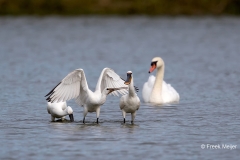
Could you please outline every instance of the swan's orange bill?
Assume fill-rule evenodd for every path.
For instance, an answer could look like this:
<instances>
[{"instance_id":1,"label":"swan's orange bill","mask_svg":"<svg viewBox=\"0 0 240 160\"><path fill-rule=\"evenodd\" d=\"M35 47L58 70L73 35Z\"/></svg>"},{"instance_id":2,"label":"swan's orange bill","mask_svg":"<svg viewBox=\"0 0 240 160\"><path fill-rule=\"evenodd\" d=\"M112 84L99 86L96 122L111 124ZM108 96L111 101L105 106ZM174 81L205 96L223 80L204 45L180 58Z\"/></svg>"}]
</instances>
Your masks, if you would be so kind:
<instances>
[{"instance_id":1,"label":"swan's orange bill","mask_svg":"<svg viewBox=\"0 0 240 160\"><path fill-rule=\"evenodd\" d=\"M156 67L156 65L154 63L150 68L149 73L153 72Z\"/></svg>"}]
</instances>

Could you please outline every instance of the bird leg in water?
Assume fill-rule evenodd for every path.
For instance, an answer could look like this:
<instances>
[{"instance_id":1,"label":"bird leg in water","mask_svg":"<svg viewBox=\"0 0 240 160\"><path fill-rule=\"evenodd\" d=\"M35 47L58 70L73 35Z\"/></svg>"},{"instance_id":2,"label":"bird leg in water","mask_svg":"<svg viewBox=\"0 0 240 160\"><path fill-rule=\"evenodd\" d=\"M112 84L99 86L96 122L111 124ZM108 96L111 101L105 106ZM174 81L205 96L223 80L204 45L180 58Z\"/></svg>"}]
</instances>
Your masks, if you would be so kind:
<instances>
[{"instance_id":1,"label":"bird leg in water","mask_svg":"<svg viewBox=\"0 0 240 160\"><path fill-rule=\"evenodd\" d=\"M85 124L85 116L83 119L83 123Z\"/></svg>"}]
</instances>

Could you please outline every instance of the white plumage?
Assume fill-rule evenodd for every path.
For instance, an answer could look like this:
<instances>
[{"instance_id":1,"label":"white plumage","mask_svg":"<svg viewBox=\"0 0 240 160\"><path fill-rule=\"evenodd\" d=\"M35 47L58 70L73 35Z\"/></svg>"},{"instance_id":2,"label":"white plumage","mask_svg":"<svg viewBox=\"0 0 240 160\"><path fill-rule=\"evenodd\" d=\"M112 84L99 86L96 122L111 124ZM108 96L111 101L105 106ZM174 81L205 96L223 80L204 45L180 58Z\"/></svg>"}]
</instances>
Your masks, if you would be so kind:
<instances>
[{"instance_id":1,"label":"white plumage","mask_svg":"<svg viewBox=\"0 0 240 160\"><path fill-rule=\"evenodd\" d=\"M69 115L70 121L74 121L73 115L73 111L71 107L66 105L68 104L65 102L54 103L48 102L47 109L48 113L51 114L51 120L54 121L55 121L55 118L61 118L63 122L63 119L64 121L66 115Z\"/></svg>"},{"instance_id":2,"label":"white plumage","mask_svg":"<svg viewBox=\"0 0 240 160\"><path fill-rule=\"evenodd\" d=\"M150 75L148 81L144 83L142 93L142 95L144 102L148 102L158 104L163 104L168 103L179 102L180 97L177 91L169 84L168 84L163 80L164 76L164 64L163 60L159 57L156 57L152 59L151 67L149 73L153 71L155 69L157 69L157 72L156 77L152 75Z\"/></svg>"},{"instance_id":3,"label":"white plumage","mask_svg":"<svg viewBox=\"0 0 240 160\"><path fill-rule=\"evenodd\" d=\"M77 69L68 74L58 85L49 92L46 96L48 96L47 100L50 102L55 102L66 101L71 99L75 99L77 104L84 107L83 117L83 124L85 121L85 116L86 116L88 112L96 112L97 118L97 124L100 112L100 106L104 104L106 100L106 97L109 93L117 97L118 93L123 95L127 93L127 85L124 84L124 82L112 69L108 68L104 68L101 73L97 83L96 88L94 92L91 91L88 87L87 81L83 69Z\"/></svg>"},{"instance_id":4,"label":"white plumage","mask_svg":"<svg viewBox=\"0 0 240 160\"><path fill-rule=\"evenodd\" d=\"M140 100L136 93L135 92L135 88L133 82L133 78L132 73L133 72L129 71L127 73L127 81L126 79L125 84L129 85L129 93L127 95L123 95L120 100L120 109L121 109L124 120L124 124L125 122L126 113L131 113L131 121L133 124L136 115L136 111L139 109L140 105Z\"/></svg>"}]
</instances>

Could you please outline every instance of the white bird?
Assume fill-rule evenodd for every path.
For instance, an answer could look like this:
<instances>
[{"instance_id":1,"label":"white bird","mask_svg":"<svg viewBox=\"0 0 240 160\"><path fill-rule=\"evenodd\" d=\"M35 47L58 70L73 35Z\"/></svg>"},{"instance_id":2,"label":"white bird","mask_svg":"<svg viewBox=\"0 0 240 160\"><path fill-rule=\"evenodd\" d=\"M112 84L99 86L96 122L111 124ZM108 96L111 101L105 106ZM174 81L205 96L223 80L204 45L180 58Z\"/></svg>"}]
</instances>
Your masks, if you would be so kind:
<instances>
[{"instance_id":1,"label":"white bird","mask_svg":"<svg viewBox=\"0 0 240 160\"><path fill-rule=\"evenodd\" d=\"M68 107L66 102L62 102L54 103L48 102L47 110L50 115L51 113L51 120L54 121L55 121L55 118L61 118L62 122L64 120L66 115L69 115L70 121L72 122L74 121L73 112L72 108L69 105Z\"/></svg>"},{"instance_id":2,"label":"white bird","mask_svg":"<svg viewBox=\"0 0 240 160\"><path fill-rule=\"evenodd\" d=\"M129 86L128 93L127 95L123 95L120 100L120 109L122 110L122 114L124 119L124 124L125 122L126 113L131 113L131 123L133 123L136 115L136 111L139 109L140 105L140 100L136 93L135 94L135 89L133 80L132 71L128 71L127 74L127 79L124 84L128 85Z\"/></svg>"},{"instance_id":3,"label":"white bird","mask_svg":"<svg viewBox=\"0 0 240 160\"><path fill-rule=\"evenodd\" d=\"M104 104L106 100L107 95L111 93L113 95L118 97L118 93L123 94L121 95L127 94L127 85L124 84L124 82L112 69L108 68L104 68L101 73L97 83L96 88L94 92L91 91L88 87L87 81L83 69L77 69L68 74L58 85L49 92L46 96L48 96L47 100L50 102L56 102L69 100L75 98L77 104L84 107L83 116L83 123L85 123L85 118L88 112L96 112L97 122L98 124L98 121L100 113L100 106ZM115 92L112 91L117 91Z\"/></svg>"},{"instance_id":4,"label":"white bird","mask_svg":"<svg viewBox=\"0 0 240 160\"><path fill-rule=\"evenodd\" d=\"M157 70L156 77L156 79L154 75L149 76L148 82L145 82L143 86L142 95L144 102L148 102L158 104L162 104L175 102L179 102L180 97L177 91L169 84L168 84L163 80L164 76L164 62L160 57L156 57L152 59L151 66L149 73L153 72L155 68Z\"/></svg>"}]
</instances>

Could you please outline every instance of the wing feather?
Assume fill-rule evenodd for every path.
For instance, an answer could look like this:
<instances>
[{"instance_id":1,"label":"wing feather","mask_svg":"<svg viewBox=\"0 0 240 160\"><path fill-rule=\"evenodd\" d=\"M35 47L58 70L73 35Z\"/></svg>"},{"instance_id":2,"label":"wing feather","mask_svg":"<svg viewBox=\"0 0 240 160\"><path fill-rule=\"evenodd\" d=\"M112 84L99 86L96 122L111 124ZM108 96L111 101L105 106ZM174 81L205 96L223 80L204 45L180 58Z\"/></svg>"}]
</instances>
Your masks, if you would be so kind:
<instances>
[{"instance_id":1,"label":"wing feather","mask_svg":"<svg viewBox=\"0 0 240 160\"><path fill-rule=\"evenodd\" d=\"M61 97L62 95L64 95L64 91L65 91L66 86L62 86L62 88L61 89L58 89L58 92L55 93L55 95L50 96L50 98L54 98L54 100L56 100L56 97ZM55 98L54 97L55 97ZM57 100L58 101L58 100Z\"/></svg>"},{"instance_id":2,"label":"wing feather","mask_svg":"<svg viewBox=\"0 0 240 160\"><path fill-rule=\"evenodd\" d=\"M128 88L128 86L124 84L124 82L117 73L113 72L115 71L109 68L104 68L99 78L98 83L96 87L96 91L97 89L101 90L101 92L106 88L117 88L126 87L123 89L121 90L117 90L109 94L111 95L118 96L118 94L122 94L121 95L128 93L127 89L124 89L126 88Z\"/></svg>"},{"instance_id":3,"label":"wing feather","mask_svg":"<svg viewBox=\"0 0 240 160\"><path fill-rule=\"evenodd\" d=\"M62 100L59 100L59 97L64 96L65 93L67 89L67 86L61 86L63 87L57 90L59 91L56 91L55 98L55 102L59 102ZM63 99L62 101L64 101Z\"/></svg>"},{"instance_id":4,"label":"wing feather","mask_svg":"<svg viewBox=\"0 0 240 160\"><path fill-rule=\"evenodd\" d=\"M110 88L117 88L117 84L116 86L117 80L116 83L113 83L113 81L109 80L109 84L110 83L112 87ZM112 95L116 96L120 96L117 94L121 92L114 91L113 90Z\"/></svg>"},{"instance_id":5,"label":"wing feather","mask_svg":"<svg viewBox=\"0 0 240 160\"><path fill-rule=\"evenodd\" d=\"M76 97L74 95L76 83L75 82L72 86L72 93L71 91L68 98L72 97Z\"/></svg>"},{"instance_id":6,"label":"wing feather","mask_svg":"<svg viewBox=\"0 0 240 160\"><path fill-rule=\"evenodd\" d=\"M74 97L78 97L76 96L77 90L76 89L78 85L77 84L79 83L75 83L73 89L72 97L73 96Z\"/></svg>"},{"instance_id":7,"label":"wing feather","mask_svg":"<svg viewBox=\"0 0 240 160\"><path fill-rule=\"evenodd\" d=\"M73 99L72 96L73 98L74 86L76 86L76 82L73 86L72 84L71 87L72 92L69 92L67 99Z\"/></svg>"},{"instance_id":8,"label":"wing feather","mask_svg":"<svg viewBox=\"0 0 240 160\"><path fill-rule=\"evenodd\" d=\"M46 96L48 96L47 99L49 102L53 102L57 101L57 102L61 101L65 101L76 98L79 96L84 95L85 98L88 90L88 86L85 75L83 69L76 69L68 74L60 83L49 92ZM81 93L80 91L81 89ZM81 101L81 98L80 99Z\"/></svg>"},{"instance_id":9,"label":"wing feather","mask_svg":"<svg viewBox=\"0 0 240 160\"><path fill-rule=\"evenodd\" d=\"M119 90L120 94L125 95L123 94L127 94L123 91L125 90ZM121 85L119 81L117 83L118 88L119 87L121 87Z\"/></svg>"},{"instance_id":10,"label":"wing feather","mask_svg":"<svg viewBox=\"0 0 240 160\"><path fill-rule=\"evenodd\" d=\"M63 99L64 103L67 99L71 99L70 96L71 98L71 94L73 91L73 86L74 84L70 85L69 85L67 89L71 91L71 92L66 92L66 94L65 94Z\"/></svg>"}]
</instances>

